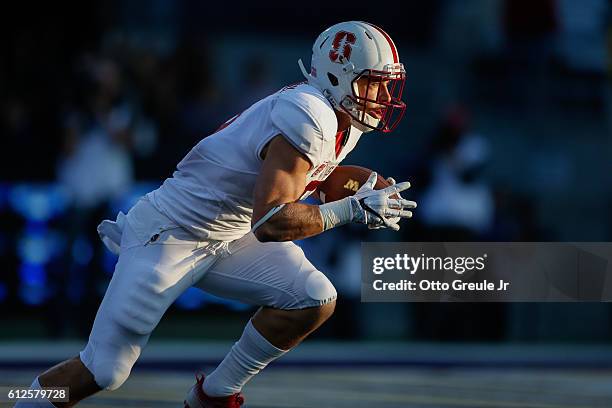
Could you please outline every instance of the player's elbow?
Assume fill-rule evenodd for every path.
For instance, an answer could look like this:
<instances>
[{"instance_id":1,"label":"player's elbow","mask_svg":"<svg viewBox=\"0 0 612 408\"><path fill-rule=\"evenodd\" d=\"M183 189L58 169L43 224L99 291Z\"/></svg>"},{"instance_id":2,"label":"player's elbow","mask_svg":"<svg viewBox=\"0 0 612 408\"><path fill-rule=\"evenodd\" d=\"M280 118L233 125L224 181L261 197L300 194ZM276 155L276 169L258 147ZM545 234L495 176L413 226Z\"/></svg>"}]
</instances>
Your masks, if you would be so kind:
<instances>
[{"instance_id":1,"label":"player's elbow","mask_svg":"<svg viewBox=\"0 0 612 408\"><path fill-rule=\"evenodd\" d=\"M278 241L275 233L275 229L268 221L258 227L254 232L255 237L261 242L274 242Z\"/></svg>"},{"instance_id":2,"label":"player's elbow","mask_svg":"<svg viewBox=\"0 0 612 408\"><path fill-rule=\"evenodd\" d=\"M291 240L291 236L282 228L281 228L273 222L268 221L257 228L254 232L255 237L261 242L278 242L287 241Z\"/></svg>"}]
</instances>

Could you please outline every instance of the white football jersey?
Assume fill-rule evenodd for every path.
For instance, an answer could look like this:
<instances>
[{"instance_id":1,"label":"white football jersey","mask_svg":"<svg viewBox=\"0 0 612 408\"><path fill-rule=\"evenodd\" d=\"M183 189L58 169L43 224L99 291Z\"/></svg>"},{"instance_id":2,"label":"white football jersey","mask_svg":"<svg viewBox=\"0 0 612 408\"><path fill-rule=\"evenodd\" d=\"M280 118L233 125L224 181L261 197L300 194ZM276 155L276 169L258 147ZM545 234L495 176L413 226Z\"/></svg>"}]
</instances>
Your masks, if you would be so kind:
<instances>
[{"instance_id":1,"label":"white football jersey","mask_svg":"<svg viewBox=\"0 0 612 408\"><path fill-rule=\"evenodd\" d=\"M331 105L317 88L304 83L286 87L254 104L245 111L229 120L216 132L200 141L178 165L172 177L167 179L158 189L147 195L156 208L177 223L203 239L227 241L238 239L250 231L253 208L253 191L262 163L261 152L272 138L281 134L311 161L312 167L307 176L307 187L302 198L306 197L316 189L316 185L325 179L356 145L362 133L353 126L345 133L337 132L337 118Z\"/></svg>"}]
</instances>

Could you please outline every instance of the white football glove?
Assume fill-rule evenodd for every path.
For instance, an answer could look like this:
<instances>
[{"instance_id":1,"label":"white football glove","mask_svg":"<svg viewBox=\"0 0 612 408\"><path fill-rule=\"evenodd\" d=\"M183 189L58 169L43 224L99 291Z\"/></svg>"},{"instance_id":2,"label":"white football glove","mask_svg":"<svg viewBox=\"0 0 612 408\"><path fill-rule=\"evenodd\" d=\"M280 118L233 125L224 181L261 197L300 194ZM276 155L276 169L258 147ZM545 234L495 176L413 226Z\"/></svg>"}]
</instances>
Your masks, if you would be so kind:
<instances>
[{"instance_id":1,"label":"white football glove","mask_svg":"<svg viewBox=\"0 0 612 408\"><path fill-rule=\"evenodd\" d=\"M350 197L352 212L352 221L365 224L371 229L375 229L387 227L396 231L400 229L399 222L402 218L412 218L412 212L408 209L413 209L417 207L416 202L403 199L399 193L409 188L411 184L408 182L396 183L393 178L386 179L393 185L380 190L373 190L378 177L376 172L372 172L364 185L358 190L356 194ZM395 194L399 195L399 199L389 198Z\"/></svg>"},{"instance_id":2,"label":"white football glove","mask_svg":"<svg viewBox=\"0 0 612 408\"><path fill-rule=\"evenodd\" d=\"M398 224L401 219L400 217L393 217L388 219L391 223L396 224ZM389 184L394 185L396 184L396 180L392 177L389 177L386 179ZM401 199L403 199L403 198L399 192L395 194ZM414 204L415 204L416 207L416 201Z\"/></svg>"}]
</instances>

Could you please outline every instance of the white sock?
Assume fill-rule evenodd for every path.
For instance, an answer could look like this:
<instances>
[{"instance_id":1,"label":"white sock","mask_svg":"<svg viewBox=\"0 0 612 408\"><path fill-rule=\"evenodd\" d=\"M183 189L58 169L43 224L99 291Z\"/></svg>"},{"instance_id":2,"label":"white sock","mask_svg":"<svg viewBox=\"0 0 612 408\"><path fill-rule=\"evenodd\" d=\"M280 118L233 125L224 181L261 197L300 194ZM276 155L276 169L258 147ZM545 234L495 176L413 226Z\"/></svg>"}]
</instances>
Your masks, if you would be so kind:
<instances>
[{"instance_id":1,"label":"white sock","mask_svg":"<svg viewBox=\"0 0 612 408\"><path fill-rule=\"evenodd\" d=\"M23 400L14 404L14 408L56 408L53 404L47 400L43 401L33 401ZM41 387L37 377L36 377L30 387L31 390L41 389Z\"/></svg>"},{"instance_id":2,"label":"white sock","mask_svg":"<svg viewBox=\"0 0 612 408\"><path fill-rule=\"evenodd\" d=\"M258 332L249 320L240 339L235 343L230 351L219 365L210 375L206 376L203 387L206 394L214 397L231 395L240 391L245 384L271 362L287 352L278 348L273 345Z\"/></svg>"}]
</instances>

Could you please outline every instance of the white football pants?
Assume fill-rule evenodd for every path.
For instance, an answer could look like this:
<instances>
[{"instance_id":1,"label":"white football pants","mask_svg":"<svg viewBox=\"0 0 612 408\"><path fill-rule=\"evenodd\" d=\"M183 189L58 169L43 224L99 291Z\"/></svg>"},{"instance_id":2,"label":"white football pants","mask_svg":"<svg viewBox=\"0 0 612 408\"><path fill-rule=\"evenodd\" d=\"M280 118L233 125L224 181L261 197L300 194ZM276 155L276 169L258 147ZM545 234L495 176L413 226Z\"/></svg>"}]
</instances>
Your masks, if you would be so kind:
<instances>
[{"instance_id":1,"label":"white football pants","mask_svg":"<svg viewBox=\"0 0 612 408\"><path fill-rule=\"evenodd\" d=\"M120 214L115 222L103 221L99 229L104 242L111 249L120 250L119 258L111 281L97 313L87 346L80 354L81 360L92 373L99 386L110 390L118 388L127 378L142 349L164 313L180 294L193 285L215 295L251 304L289 310L319 306L336 299L336 291L330 281L307 260L302 250L292 242L259 243L252 232L233 242L199 241L190 233L156 210L146 198L140 200L126 216Z\"/></svg>"}]
</instances>

